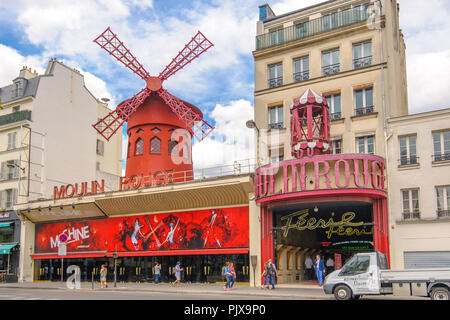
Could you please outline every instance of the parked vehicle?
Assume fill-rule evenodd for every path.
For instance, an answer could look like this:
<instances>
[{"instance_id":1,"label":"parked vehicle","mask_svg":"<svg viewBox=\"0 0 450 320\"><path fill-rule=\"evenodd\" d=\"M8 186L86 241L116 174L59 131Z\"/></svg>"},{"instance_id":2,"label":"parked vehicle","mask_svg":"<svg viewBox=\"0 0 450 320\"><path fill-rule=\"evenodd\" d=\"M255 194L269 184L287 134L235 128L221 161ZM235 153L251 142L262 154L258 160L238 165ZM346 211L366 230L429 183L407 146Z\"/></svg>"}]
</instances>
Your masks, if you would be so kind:
<instances>
[{"instance_id":1,"label":"parked vehicle","mask_svg":"<svg viewBox=\"0 0 450 320\"><path fill-rule=\"evenodd\" d=\"M326 277L323 288L326 294L333 294L337 300L344 300L357 299L363 295L387 295L391 294L401 296L418 296L429 297L433 300L449 300L450 294L450 268L430 269L421 269L389 270L386 256L378 252L371 252L369 253L359 253L353 256L342 268L331 273Z\"/></svg>"}]
</instances>

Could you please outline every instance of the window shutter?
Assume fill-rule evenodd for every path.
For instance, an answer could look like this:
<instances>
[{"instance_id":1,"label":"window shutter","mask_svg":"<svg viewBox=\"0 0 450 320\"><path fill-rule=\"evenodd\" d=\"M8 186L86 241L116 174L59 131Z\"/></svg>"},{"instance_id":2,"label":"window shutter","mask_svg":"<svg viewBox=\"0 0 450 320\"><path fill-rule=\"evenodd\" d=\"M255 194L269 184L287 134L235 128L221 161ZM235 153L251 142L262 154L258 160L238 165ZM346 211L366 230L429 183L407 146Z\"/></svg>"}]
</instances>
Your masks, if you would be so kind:
<instances>
[{"instance_id":1,"label":"window shutter","mask_svg":"<svg viewBox=\"0 0 450 320\"><path fill-rule=\"evenodd\" d=\"M3 201L4 203L4 191L0 191L0 209L5 209L4 205Z\"/></svg>"},{"instance_id":2,"label":"window shutter","mask_svg":"<svg viewBox=\"0 0 450 320\"><path fill-rule=\"evenodd\" d=\"M17 200L18 194L17 189L12 189L12 202L11 200L12 205L15 205L16 204L18 199Z\"/></svg>"},{"instance_id":3,"label":"window shutter","mask_svg":"<svg viewBox=\"0 0 450 320\"><path fill-rule=\"evenodd\" d=\"M7 174L6 169L7 169L6 164L7 164L6 162L2 162L1 164L0 179L0 180L4 180L5 179Z\"/></svg>"},{"instance_id":4,"label":"window shutter","mask_svg":"<svg viewBox=\"0 0 450 320\"><path fill-rule=\"evenodd\" d=\"M13 179L18 179L20 174L20 162L19 160L15 160L13 161L14 165L13 174Z\"/></svg>"}]
</instances>

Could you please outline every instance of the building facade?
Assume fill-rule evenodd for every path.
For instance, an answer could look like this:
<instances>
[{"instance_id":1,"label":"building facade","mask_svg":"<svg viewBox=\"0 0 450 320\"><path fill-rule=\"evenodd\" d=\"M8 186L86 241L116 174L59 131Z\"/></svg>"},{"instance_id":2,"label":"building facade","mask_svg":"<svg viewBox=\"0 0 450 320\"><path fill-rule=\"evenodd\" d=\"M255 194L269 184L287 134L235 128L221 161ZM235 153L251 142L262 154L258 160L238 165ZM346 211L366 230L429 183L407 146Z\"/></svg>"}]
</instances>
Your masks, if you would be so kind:
<instances>
[{"instance_id":1,"label":"building facade","mask_svg":"<svg viewBox=\"0 0 450 320\"><path fill-rule=\"evenodd\" d=\"M260 20L257 24L256 49L253 53L255 65L255 122L259 142L257 152L258 168L255 175L263 181L256 181L256 201L260 208L261 231L250 250L266 261L270 258L277 261L280 282L300 281L306 278L304 262L307 255L313 258L317 253L341 262L358 250L379 250L389 255L387 213L387 187L385 183L387 118L406 115L408 111L406 82L405 46L399 23L397 1L375 1L336 0L326 2L277 16L267 3L260 6ZM330 117L330 157L313 157L309 160L295 160L292 148L292 106L307 89L311 89L328 101ZM328 228L317 228L316 232L307 236L303 228L296 224L300 221L336 221L349 212L355 213L355 221L373 229L372 236L364 236L362 229L352 235L361 234L361 243L357 236L329 237L319 233L328 232ZM266 171L276 168L278 173L268 175L269 193L264 191ZM359 178L365 167L372 177L361 185ZM298 227L288 240L288 222Z\"/></svg>"},{"instance_id":2,"label":"building facade","mask_svg":"<svg viewBox=\"0 0 450 320\"><path fill-rule=\"evenodd\" d=\"M389 204L390 214L391 254L392 267L398 269L430 268L435 267L448 267L450 263L450 213L449 209L450 199L450 109L434 111L393 118L389 119L388 162Z\"/></svg>"},{"instance_id":3,"label":"building facade","mask_svg":"<svg viewBox=\"0 0 450 320\"><path fill-rule=\"evenodd\" d=\"M18 77L13 80L13 84L0 88L2 107L0 114L0 212L9 212L15 204L48 198L53 195L55 185L63 185L75 182L96 179L104 179L106 186L115 184L121 173L121 133L107 145L103 142L103 138L90 129L100 116L109 110L106 104L93 96L85 86L83 74L68 67L55 59L51 59L44 74L40 75L25 66L21 69Z\"/></svg>"}]
</instances>

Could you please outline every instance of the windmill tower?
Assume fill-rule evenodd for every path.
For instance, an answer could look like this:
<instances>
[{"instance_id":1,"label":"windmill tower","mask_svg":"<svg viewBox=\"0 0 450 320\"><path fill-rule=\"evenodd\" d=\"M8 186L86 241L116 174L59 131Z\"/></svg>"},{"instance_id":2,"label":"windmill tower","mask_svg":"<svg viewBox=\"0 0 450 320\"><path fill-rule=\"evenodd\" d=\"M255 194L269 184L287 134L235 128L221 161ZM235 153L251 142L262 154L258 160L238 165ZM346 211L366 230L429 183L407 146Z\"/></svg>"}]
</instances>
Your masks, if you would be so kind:
<instances>
[{"instance_id":1,"label":"windmill tower","mask_svg":"<svg viewBox=\"0 0 450 320\"><path fill-rule=\"evenodd\" d=\"M191 140L193 135L198 141L203 140L214 128L204 120L202 112L195 106L174 96L161 86L164 81L214 45L199 31L157 77L152 75L147 71L108 27L94 42L104 49L115 58L145 81L145 87L129 99L120 103L115 110L92 126L107 140L127 121L128 146L125 176L129 178L136 176L152 176L156 179L162 179L170 174L173 182L192 180L193 165L191 160L192 151Z\"/></svg>"}]
</instances>

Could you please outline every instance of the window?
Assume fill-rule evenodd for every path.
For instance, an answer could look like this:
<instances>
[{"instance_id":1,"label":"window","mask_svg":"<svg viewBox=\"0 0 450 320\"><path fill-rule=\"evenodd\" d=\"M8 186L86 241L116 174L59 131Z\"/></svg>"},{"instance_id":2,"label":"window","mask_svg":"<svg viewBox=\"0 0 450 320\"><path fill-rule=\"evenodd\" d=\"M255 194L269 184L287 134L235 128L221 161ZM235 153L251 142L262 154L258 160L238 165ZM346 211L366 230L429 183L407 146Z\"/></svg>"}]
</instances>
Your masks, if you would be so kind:
<instances>
[{"instance_id":1,"label":"window","mask_svg":"<svg viewBox=\"0 0 450 320\"><path fill-rule=\"evenodd\" d=\"M270 163L274 163L283 161L284 159L284 147L282 146L278 147L275 147L270 149L269 151Z\"/></svg>"},{"instance_id":2,"label":"window","mask_svg":"<svg viewBox=\"0 0 450 320\"><path fill-rule=\"evenodd\" d=\"M17 200L17 189L6 189L8 190L1 191L1 198L0 196L1 204L0 208L1 207L5 209L10 209L16 204Z\"/></svg>"},{"instance_id":3,"label":"window","mask_svg":"<svg viewBox=\"0 0 450 320\"><path fill-rule=\"evenodd\" d=\"M367 154L374 154L374 136L372 135L368 136L357 137L357 151L358 153Z\"/></svg>"},{"instance_id":4,"label":"window","mask_svg":"<svg viewBox=\"0 0 450 320\"><path fill-rule=\"evenodd\" d=\"M334 93L336 94L326 95L324 97L328 102L329 107L330 111L330 120L342 119L341 112L341 97L340 93Z\"/></svg>"},{"instance_id":5,"label":"window","mask_svg":"<svg viewBox=\"0 0 450 320\"><path fill-rule=\"evenodd\" d=\"M298 82L308 80L309 78L309 57L303 57L294 60L294 71L293 78L294 82Z\"/></svg>"},{"instance_id":6,"label":"window","mask_svg":"<svg viewBox=\"0 0 450 320\"><path fill-rule=\"evenodd\" d=\"M413 135L409 136L399 137L400 153L400 165L402 165L417 164L416 145L416 135Z\"/></svg>"},{"instance_id":7,"label":"window","mask_svg":"<svg viewBox=\"0 0 450 320\"><path fill-rule=\"evenodd\" d=\"M14 106L12 109L12 111L13 113L21 111L20 110L20 106Z\"/></svg>"},{"instance_id":8,"label":"window","mask_svg":"<svg viewBox=\"0 0 450 320\"><path fill-rule=\"evenodd\" d=\"M284 127L283 104L275 106L269 108L269 129L280 129Z\"/></svg>"},{"instance_id":9,"label":"window","mask_svg":"<svg viewBox=\"0 0 450 320\"><path fill-rule=\"evenodd\" d=\"M326 76L338 73L340 72L340 53L339 49L336 49L328 51L322 53L322 63L323 75Z\"/></svg>"},{"instance_id":10,"label":"window","mask_svg":"<svg viewBox=\"0 0 450 320\"><path fill-rule=\"evenodd\" d=\"M324 32L332 29L336 29L338 26L339 25L338 20L338 13L336 12L337 13L328 14L323 16L321 20L322 20L322 28Z\"/></svg>"},{"instance_id":11,"label":"window","mask_svg":"<svg viewBox=\"0 0 450 320\"><path fill-rule=\"evenodd\" d=\"M437 211L438 217L450 217L450 207L449 209L450 203L450 186L443 186L439 187L436 187L437 203Z\"/></svg>"},{"instance_id":12,"label":"window","mask_svg":"<svg viewBox=\"0 0 450 320\"><path fill-rule=\"evenodd\" d=\"M96 151L97 155L101 155L102 157L104 154L104 141L97 139Z\"/></svg>"},{"instance_id":13,"label":"window","mask_svg":"<svg viewBox=\"0 0 450 320\"><path fill-rule=\"evenodd\" d=\"M17 133L15 132L10 132L12 133L8 133L8 143L7 150L11 150L16 148L16 143Z\"/></svg>"},{"instance_id":14,"label":"window","mask_svg":"<svg viewBox=\"0 0 450 320\"><path fill-rule=\"evenodd\" d=\"M433 161L437 162L438 161L443 161L450 160L450 130L446 130L448 131L434 132L433 133L433 138L434 150Z\"/></svg>"},{"instance_id":15,"label":"window","mask_svg":"<svg viewBox=\"0 0 450 320\"><path fill-rule=\"evenodd\" d=\"M340 275L352 275L361 274L367 272L369 268L370 264L370 256L355 256L346 264L345 264L341 271Z\"/></svg>"},{"instance_id":16,"label":"window","mask_svg":"<svg viewBox=\"0 0 450 320\"><path fill-rule=\"evenodd\" d=\"M268 70L269 75L268 84L269 88L277 87L282 85L283 83L283 76L282 63L278 63L278 64L269 65Z\"/></svg>"},{"instance_id":17,"label":"window","mask_svg":"<svg viewBox=\"0 0 450 320\"><path fill-rule=\"evenodd\" d=\"M13 85L12 96L14 98L18 97L22 95L22 86L20 81L16 81Z\"/></svg>"},{"instance_id":18,"label":"window","mask_svg":"<svg viewBox=\"0 0 450 320\"><path fill-rule=\"evenodd\" d=\"M368 114L370 114L374 112L373 101L373 88L372 86L368 86L363 88L354 90L355 110L355 115L358 116Z\"/></svg>"},{"instance_id":19,"label":"window","mask_svg":"<svg viewBox=\"0 0 450 320\"><path fill-rule=\"evenodd\" d=\"M161 130L158 128L156 127L152 129L152 132L156 134L160 132Z\"/></svg>"},{"instance_id":20,"label":"window","mask_svg":"<svg viewBox=\"0 0 450 320\"><path fill-rule=\"evenodd\" d=\"M403 219L407 220L408 219L419 219L420 217L419 202L419 189L411 189L409 190L401 190L402 194L403 208Z\"/></svg>"},{"instance_id":21,"label":"window","mask_svg":"<svg viewBox=\"0 0 450 320\"><path fill-rule=\"evenodd\" d=\"M150 140L150 153L153 154L160 154L161 152L161 140L157 137L155 137Z\"/></svg>"},{"instance_id":22,"label":"window","mask_svg":"<svg viewBox=\"0 0 450 320\"><path fill-rule=\"evenodd\" d=\"M100 162L97 161L96 164L96 170L99 171L100 171Z\"/></svg>"},{"instance_id":23,"label":"window","mask_svg":"<svg viewBox=\"0 0 450 320\"><path fill-rule=\"evenodd\" d=\"M284 42L284 29L280 29L270 32L270 44L271 46L280 44Z\"/></svg>"},{"instance_id":24,"label":"window","mask_svg":"<svg viewBox=\"0 0 450 320\"><path fill-rule=\"evenodd\" d=\"M367 42L355 44L353 46L353 59L354 69L357 69L365 67L372 65L372 45L371 40Z\"/></svg>"},{"instance_id":25,"label":"window","mask_svg":"<svg viewBox=\"0 0 450 320\"><path fill-rule=\"evenodd\" d=\"M300 23L299 23L294 26L295 38L298 39L306 37L310 35L310 31L309 33L310 27L310 22L308 21Z\"/></svg>"},{"instance_id":26,"label":"window","mask_svg":"<svg viewBox=\"0 0 450 320\"><path fill-rule=\"evenodd\" d=\"M169 139L168 146L168 154L171 155L173 151L174 151L176 155L177 149L176 149L178 142L175 140L171 139L170 141Z\"/></svg>"},{"instance_id":27,"label":"window","mask_svg":"<svg viewBox=\"0 0 450 320\"><path fill-rule=\"evenodd\" d=\"M14 223L11 223L10 226L2 227L0 229L0 243L7 243L14 242ZM1 194L1 190L0 192ZM0 206L1 208L1 204Z\"/></svg>"},{"instance_id":28,"label":"window","mask_svg":"<svg viewBox=\"0 0 450 320\"><path fill-rule=\"evenodd\" d=\"M340 137L338 138L334 138L331 140L331 144L330 149L331 154L341 154L342 152L342 138Z\"/></svg>"},{"instance_id":29,"label":"window","mask_svg":"<svg viewBox=\"0 0 450 320\"><path fill-rule=\"evenodd\" d=\"M128 159L130 157L130 153L131 143L128 143L127 156Z\"/></svg>"},{"instance_id":30,"label":"window","mask_svg":"<svg viewBox=\"0 0 450 320\"><path fill-rule=\"evenodd\" d=\"M144 141L140 138L136 140L135 147L135 155L142 155L143 153L144 145Z\"/></svg>"}]
</instances>

